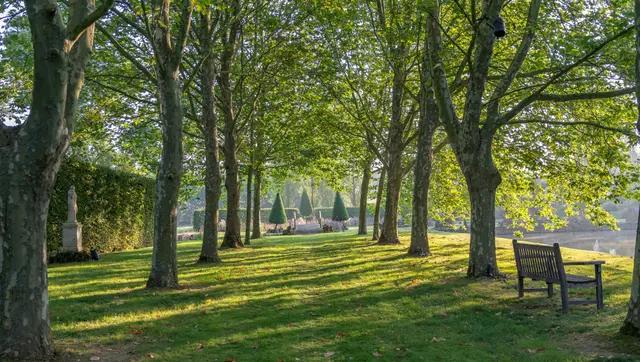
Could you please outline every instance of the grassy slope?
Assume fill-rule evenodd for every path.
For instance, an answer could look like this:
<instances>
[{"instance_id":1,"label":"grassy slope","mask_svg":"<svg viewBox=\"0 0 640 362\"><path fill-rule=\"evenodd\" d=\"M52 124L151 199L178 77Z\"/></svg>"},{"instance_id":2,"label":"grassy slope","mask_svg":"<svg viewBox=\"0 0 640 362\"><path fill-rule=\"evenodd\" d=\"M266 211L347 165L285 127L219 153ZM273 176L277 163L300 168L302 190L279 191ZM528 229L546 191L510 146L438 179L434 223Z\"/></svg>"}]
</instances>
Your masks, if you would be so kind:
<instances>
[{"instance_id":1,"label":"grassy slope","mask_svg":"<svg viewBox=\"0 0 640 362\"><path fill-rule=\"evenodd\" d=\"M103 360L169 360L236 361L379 360L449 360L584 359L601 356L640 358L640 343L616 335L625 311L631 272L631 259L564 249L565 259L607 259L604 275L607 308L598 314L593 306L576 307L566 316L559 315L559 298L547 299L541 294L530 294L523 301L516 298L512 252L508 241L499 241L500 268L511 277L505 281L470 281L465 278L468 236L455 234L433 234L431 240L434 256L424 259L404 257L409 235L403 234L403 246L373 246L369 240L349 232L311 236L273 237L256 241L252 248L222 251L223 264L219 266L194 265L200 242L186 242L179 245L180 279L183 289L171 291L148 291L143 289L148 273L151 250L147 249L105 255L101 262L54 266L49 269L52 325L58 349L64 351L61 359L101 356Z\"/></svg>"}]
</instances>

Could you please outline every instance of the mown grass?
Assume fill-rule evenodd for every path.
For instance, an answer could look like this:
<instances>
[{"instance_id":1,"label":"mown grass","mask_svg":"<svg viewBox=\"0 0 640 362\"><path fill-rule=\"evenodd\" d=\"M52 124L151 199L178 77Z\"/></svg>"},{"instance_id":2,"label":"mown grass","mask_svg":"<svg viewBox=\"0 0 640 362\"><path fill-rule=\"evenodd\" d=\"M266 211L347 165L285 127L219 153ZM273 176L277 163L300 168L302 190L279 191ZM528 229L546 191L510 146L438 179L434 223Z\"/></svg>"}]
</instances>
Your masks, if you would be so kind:
<instances>
[{"instance_id":1,"label":"mown grass","mask_svg":"<svg viewBox=\"0 0 640 362\"><path fill-rule=\"evenodd\" d=\"M612 357L631 360L640 358L640 342L616 334L626 312L632 264L630 259L567 249L563 249L565 259L607 259L604 274L606 310L597 313L594 306L574 307L568 316L559 313L559 297L548 299L542 294L531 294L521 301L516 298L512 252L509 241L499 240L499 266L510 278L503 280L469 280L465 278L469 236L460 234L431 234L432 256L425 259L405 257L409 235L402 234L403 246L375 246L369 239L348 232L307 236L272 237L263 239L244 249L222 251L223 264L215 266L195 264L200 245L198 241L180 243L178 249L181 290L144 290L150 264L151 248L108 254L99 262L51 266L49 270L52 325L60 360L87 360L94 355L104 360L231 361L303 361L330 360L342 361L499 360L583 360Z\"/></svg>"}]
</instances>

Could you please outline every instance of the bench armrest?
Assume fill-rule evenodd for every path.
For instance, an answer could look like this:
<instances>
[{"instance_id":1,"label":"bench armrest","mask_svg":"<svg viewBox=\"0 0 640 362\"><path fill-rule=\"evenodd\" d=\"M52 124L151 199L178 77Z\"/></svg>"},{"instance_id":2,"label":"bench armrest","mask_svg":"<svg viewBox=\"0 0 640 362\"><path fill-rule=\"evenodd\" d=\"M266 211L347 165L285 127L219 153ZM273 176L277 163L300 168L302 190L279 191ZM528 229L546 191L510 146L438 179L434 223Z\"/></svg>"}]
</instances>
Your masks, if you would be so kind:
<instances>
[{"instance_id":1,"label":"bench armrest","mask_svg":"<svg viewBox=\"0 0 640 362\"><path fill-rule=\"evenodd\" d=\"M594 260L590 261L567 261L562 263L566 266L577 265L599 265L606 264L606 262L602 260Z\"/></svg>"}]
</instances>

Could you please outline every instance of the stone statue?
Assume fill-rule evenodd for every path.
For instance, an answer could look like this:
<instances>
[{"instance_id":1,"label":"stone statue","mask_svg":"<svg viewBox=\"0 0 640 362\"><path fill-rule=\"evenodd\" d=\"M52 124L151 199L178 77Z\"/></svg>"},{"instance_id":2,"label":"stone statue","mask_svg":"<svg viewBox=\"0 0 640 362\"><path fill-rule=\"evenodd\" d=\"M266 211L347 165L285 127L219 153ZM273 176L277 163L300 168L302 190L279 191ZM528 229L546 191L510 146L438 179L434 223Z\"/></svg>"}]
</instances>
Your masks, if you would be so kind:
<instances>
[{"instance_id":1,"label":"stone statue","mask_svg":"<svg viewBox=\"0 0 640 362\"><path fill-rule=\"evenodd\" d=\"M71 186L68 192L68 219L63 225L63 250L69 252L78 252L82 251L82 225L77 222L77 213L78 209L77 202L77 195L75 191L75 187Z\"/></svg>"},{"instance_id":2,"label":"stone statue","mask_svg":"<svg viewBox=\"0 0 640 362\"><path fill-rule=\"evenodd\" d=\"M71 186L68 192L68 217L67 222L69 223L73 223L77 222L77 195L75 191L75 187Z\"/></svg>"}]
</instances>

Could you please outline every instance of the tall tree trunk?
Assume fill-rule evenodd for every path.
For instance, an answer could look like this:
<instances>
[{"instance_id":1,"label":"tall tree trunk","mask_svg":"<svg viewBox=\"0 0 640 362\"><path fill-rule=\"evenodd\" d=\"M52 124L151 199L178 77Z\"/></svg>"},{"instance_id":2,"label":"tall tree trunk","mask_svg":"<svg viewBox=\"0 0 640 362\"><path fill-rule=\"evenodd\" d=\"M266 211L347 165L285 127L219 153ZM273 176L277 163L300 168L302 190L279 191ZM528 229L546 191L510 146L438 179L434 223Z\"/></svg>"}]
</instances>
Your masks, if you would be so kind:
<instances>
[{"instance_id":1,"label":"tall tree trunk","mask_svg":"<svg viewBox=\"0 0 640 362\"><path fill-rule=\"evenodd\" d=\"M423 54L420 92L419 97L420 114L418 130L417 151L414 173L414 181L412 207L411 243L408 251L408 255L419 256L430 256L430 251L428 239L428 197L432 165L433 151L432 146L433 138L438 122L438 109L435 101L429 67L428 44L425 40L425 49Z\"/></svg>"},{"instance_id":2,"label":"tall tree trunk","mask_svg":"<svg viewBox=\"0 0 640 362\"><path fill-rule=\"evenodd\" d=\"M232 248L244 247L240 235L241 231L241 225L239 212L240 200L240 191L239 168L236 151L235 126L229 120L225 120L224 164L225 170L225 186L227 193L227 217L224 238L221 247Z\"/></svg>"},{"instance_id":3,"label":"tall tree trunk","mask_svg":"<svg viewBox=\"0 0 640 362\"><path fill-rule=\"evenodd\" d=\"M156 198L154 208L154 235L151 271L147 283L147 288L174 288L178 287L176 246L177 242L177 202L182 172L182 144L183 112L181 98L182 91L179 79L179 69L186 40L186 36L189 31L192 9L192 2L183 0L179 33L174 42L170 27L166 25L171 23L170 12L170 0L160 0L152 3L153 25L153 41L154 45L160 119L162 126L163 146L160 164L156 180Z\"/></svg>"},{"instance_id":4,"label":"tall tree trunk","mask_svg":"<svg viewBox=\"0 0 640 362\"><path fill-rule=\"evenodd\" d=\"M227 193L227 217L224 237L221 247L236 248L244 246L241 239L241 225L239 212L240 198L239 164L237 157L237 135L235 107L233 99L233 89L231 83L231 66L236 53L236 45L241 31L240 0L234 0L228 9L230 22L228 31L223 37L223 49L221 60L219 80L221 95L221 108L224 115L224 152L225 186Z\"/></svg>"},{"instance_id":5,"label":"tall tree trunk","mask_svg":"<svg viewBox=\"0 0 640 362\"><path fill-rule=\"evenodd\" d=\"M178 80L178 72L171 72L159 71L158 76L158 84L160 107L160 115L163 131L162 153L160 165L156 180L156 197L154 211L154 239L153 244L152 267L147 283L147 288L173 288L178 287L176 246L177 240L177 202L182 170L182 133L183 117L181 101L181 90Z\"/></svg>"},{"instance_id":6,"label":"tall tree trunk","mask_svg":"<svg viewBox=\"0 0 640 362\"><path fill-rule=\"evenodd\" d=\"M400 244L397 229L399 199L402 182L402 159L404 139L403 139L404 125L401 118L402 114L402 108L405 80L404 64L402 58L404 53L404 49L398 49L396 58L397 62L394 67L394 71L392 95L392 111L389 129L389 136L387 174L387 186L383 224L378 244Z\"/></svg>"},{"instance_id":7,"label":"tall tree trunk","mask_svg":"<svg viewBox=\"0 0 640 362\"><path fill-rule=\"evenodd\" d=\"M495 201L497 188L501 182L501 177L492 159L491 145L492 140L480 137L480 146L474 151L456 151L466 181L471 203L470 248L468 269L467 273L469 277L494 277L499 275L496 257L495 232Z\"/></svg>"},{"instance_id":8,"label":"tall tree trunk","mask_svg":"<svg viewBox=\"0 0 640 362\"><path fill-rule=\"evenodd\" d=\"M640 336L640 210L639 210L634 259L634 267L633 272L629 306L627 315L621 329L621 333L629 335ZM640 135L640 0L635 0L635 35L636 39L635 80L638 117L636 128Z\"/></svg>"},{"instance_id":9,"label":"tall tree trunk","mask_svg":"<svg viewBox=\"0 0 640 362\"><path fill-rule=\"evenodd\" d=\"M261 193L262 173L260 169L256 167L255 174L254 188L253 195L253 209L252 228L251 239L257 239L261 238L261 217L260 213L261 207Z\"/></svg>"},{"instance_id":10,"label":"tall tree trunk","mask_svg":"<svg viewBox=\"0 0 640 362\"><path fill-rule=\"evenodd\" d=\"M206 57L203 63L201 73L202 113L201 127L204 132L206 176L205 183L205 211L203 237L203 242L198 262L217 263L221 261L218 252L218 209L221 190L221 174L219 166L219 151L217 121L214 101L215 63L214 58L210 55L212 38L211 12L207 11L201 15L200 43L202 44L202 56Z\"/></svg>"},{"instance_id":11,"label":"tall tree trunk","mask_svg":"<svg viewBox=\"0 0 640 362\"><path fill-rule=\"evenodd\" d=\"M93 43L93 24L85 21L96 6L93 0L78 0L70 4L68 25L63 24L61 11L54 2L43 0L26 0L25 5L32 36L34 55L33 98L28 119L19 126L8 127L0 124L0 210L0 360L10 359L33 360L47 359L52 355L53 349L49 318L47 267L46 228L50 195L64 153L68 147L72 133L77 101L84 82L84 72ZM93 13L98 20L109 8L113 1L107 1Z\"/></svg>"},{"instance_id":12,"label":"tall tree trunk","mask_svg":"<svg viewBox=\"0 0 640 362\"><path fill-rule=\"evenodd\" d=\"M253 174L254 172L251 164L248 168L247 182L246 189L246 210L245 233L245 240L244 245L250 245L251 224L252 216L252 188Z\"/></svg>"},{"instance_id":13,"label":"tall tree trunk","mask_svg":"<svg viewBox=\"0 0 640 362\"><path fill-rule=\"evenodd\" d=\"M638 223L636 231L636 235L634 259L634 266L632 278L631 293L627 316L624 321L621 329L621 333L634 336L640 336L640 211L639 209L638 219ZM638 6L639 1L637 1L636 6ZM640 45L638 48L640 54ZM638 11L640 8L636 7Z\"/></svg>"},{"instance_id":14,"label":"tall tree trunk","mask_svg":"<svg viewBox=\"0 0 640 362\"><path fill-rule=\"evenodd\" d=\"M371 162L367 160L364 167L362 181L360 191L359 210L358 231L358 235L367 235L367 209L368 193L369 185L371 177Z\"/></svg>"},{"instance_id":15,"label":"tall tree trunk","mask_svg":"<svg viewBox=\"0 0 640 362\"><path fill-rule=\"evenodd\" d=\"M376 199L374 211L374 218L372 236L372 240L378 240L379 236L380 220L380 210L384 188L384 184L386 175L386 169L387 168L383 167L380 172L380 176L378 182L376 194Z\"/></svg>"}]
</instances>

